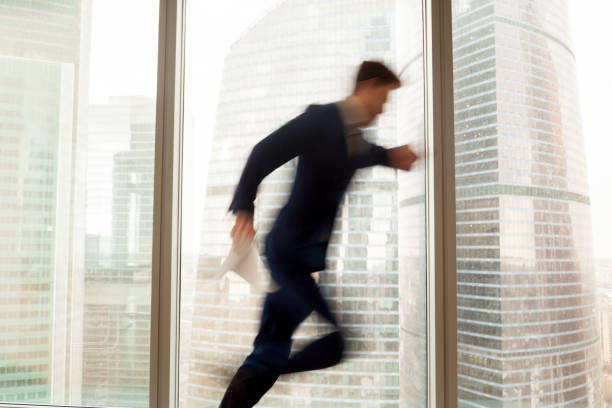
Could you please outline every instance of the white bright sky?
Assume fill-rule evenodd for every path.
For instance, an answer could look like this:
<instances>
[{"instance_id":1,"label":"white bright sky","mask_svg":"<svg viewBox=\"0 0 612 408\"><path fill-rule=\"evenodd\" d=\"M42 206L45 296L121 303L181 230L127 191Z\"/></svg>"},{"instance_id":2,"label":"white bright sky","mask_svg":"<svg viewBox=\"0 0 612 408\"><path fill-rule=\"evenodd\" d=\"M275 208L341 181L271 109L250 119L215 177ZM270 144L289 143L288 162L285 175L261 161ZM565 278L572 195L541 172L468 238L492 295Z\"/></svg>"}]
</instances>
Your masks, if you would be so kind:
<instances>
[{"instance_id":1,"label":"white bright sky","mask_svg":"<svg viewBox=\"0 0 612 408\"><path fill-rule=\"evenodd\" d=\"M612 176L612 75L612 55L609 51L608 39L612 37L610 18L612 14L612 3L608 0L568 0L574 52L576 56L582 122L585 139L593 224L595 254L597 259L612 258L612 191L610 180ZM187 193L185 200L191 202L193 214L184 214L193 228L188 232L197 243L199 213L202 208L204 184L202 177L203 169L197 164L207 162L207 157L196 156L201 152L206 156L214 119L223 59L231 43L250 25L279 0L229 0L214 3L204 0L187 0L186 91L185 95L187 108L195 126L188 133L186 143L193 146L187 152L197 152L186 159L190 165L185 171ZM158 2L154 0L92 0L92 31L90 97L91 103L103 103L111 95L144 95L155 98L157 53L157 28Z\"/></svg>"}]
</instances>

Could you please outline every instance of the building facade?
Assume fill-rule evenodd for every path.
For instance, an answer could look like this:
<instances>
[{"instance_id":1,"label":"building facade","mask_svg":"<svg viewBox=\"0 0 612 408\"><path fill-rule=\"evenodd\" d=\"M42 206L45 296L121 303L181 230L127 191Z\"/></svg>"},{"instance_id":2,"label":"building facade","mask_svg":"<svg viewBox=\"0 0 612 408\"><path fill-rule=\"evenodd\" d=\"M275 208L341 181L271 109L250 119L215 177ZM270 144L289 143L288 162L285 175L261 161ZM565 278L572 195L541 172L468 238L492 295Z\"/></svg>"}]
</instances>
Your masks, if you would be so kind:
<instances>
[{"instance_id":1,"label":"building facade","mask_svg":"<svg viewBox=\"0 0 612 408\"><path fill-rule=\"evenodd\" d=\"M459 407L567 406L599 406L601 374L588 189L576 83L575 59L570 42L566 1L525 1L470 0L453 2L457 241L458 362Z\"/></svg>"},{"instance_id":2,"label":"building facade","mask_svg":"<svg viewBox=\"0 0 612 408\"><path fill-rule=\"evenodd\" d=\"M126 96L109 98L108 103L91 105L89 119L87 214L88 249L86 259L84 314L83 383L82 398L84 404L137 407L149 407L149 396L151 292L154 152L155 136L155 100L146 97Z\"/></svg>"},{"instance_id":3,"label":"building facade","mask_svg":"<svg viewBox=\"0 0 612 408\"><path fill-rule=\"evenodd\" d=\"M86 115L89 47L89 1L51 1L44 2L3 2L0 6L2 25L0 29L0 140L2 147L0 154L0 201L1 233L0 256L0 301L2 308L0 351L0 401L54 403L80 402L81 344L81 321L74 313L82 308L82 292L84 229L84 145L82 126Z\"/></svg>"}]
</instances>

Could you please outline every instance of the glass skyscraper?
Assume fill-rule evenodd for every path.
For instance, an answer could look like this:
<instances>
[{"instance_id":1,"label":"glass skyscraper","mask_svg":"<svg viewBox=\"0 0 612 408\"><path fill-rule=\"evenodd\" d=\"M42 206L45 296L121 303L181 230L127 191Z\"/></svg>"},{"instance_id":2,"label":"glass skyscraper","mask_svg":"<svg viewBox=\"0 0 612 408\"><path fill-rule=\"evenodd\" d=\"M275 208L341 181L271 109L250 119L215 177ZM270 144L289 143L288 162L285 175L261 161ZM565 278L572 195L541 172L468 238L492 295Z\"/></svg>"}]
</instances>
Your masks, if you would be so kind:
<instances>
[{"instance_id":1,"label":"glass skyscraper","mask_svg":"<svg viewBox=\"0 0 612 408\"><path fill-rule=\"evenodd\" d=\"M150 310L153 208L153 179L155 115L155 100L145 97L110 97L108 103L90 105L88 156L88 173L87 228L88 234L86 263L83 337L84 335L83 403L136 407L148 407L149 397Z\"/></svg>"},{"instance_id":2,"label":"glass skyscraper","mask_svg":"<svg viewBox=\"0 0 612 408\"><path fill-rule=\"evenodd\" d=\"M458 375L459 407L571 406L576 407L599 406L601 373L592 252L588 187L576 84L575 60L569 35L566 0L542 1L461 0L453 2L457 233Z\"/></svg>"},{"instance_id":3,"label":"glass skyscraper","mask_svg":"<svg viewBox=\"0 0 612 408\"><path fill-rule=\"evenodd\" d=\"M81 342L80 318L73 319L73 312L81 309L82 296L79 291L83 276L82 259L84 240L83 219L84 201L82 177L85 164L82 153L84 142L78 126L86 112L89 41L89 1L50 1L43 2L3 2L0 7L0 140L2 147L0 154L0 206L2 221L0 225L0 302L2 306L0 349L0 401L53 403L79 402L80 392L81 354L78 346Z\"/></svg>"}]
</instances>

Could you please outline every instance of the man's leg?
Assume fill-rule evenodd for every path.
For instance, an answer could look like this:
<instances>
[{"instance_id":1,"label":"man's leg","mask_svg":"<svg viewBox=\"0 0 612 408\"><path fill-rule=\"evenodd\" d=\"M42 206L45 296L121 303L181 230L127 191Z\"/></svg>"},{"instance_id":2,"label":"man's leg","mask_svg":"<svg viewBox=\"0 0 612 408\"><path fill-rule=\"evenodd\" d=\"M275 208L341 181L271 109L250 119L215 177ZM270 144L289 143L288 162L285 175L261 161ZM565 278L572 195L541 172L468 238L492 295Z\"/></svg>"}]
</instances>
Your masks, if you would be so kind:
<instances>
[{"instance_id":1,"label":"man's leg","mask_svg":"<svg viewBox=\"0 0 612 408\"><path fill-rule=\"evenodd\" d=\"M306 296L306 300L312 307L312 309L318 313L334 326L337 330L322 337L310 343L304 348L290 357L286 365L281 371L282 374L322 369L330 367L339 363L342 359L344 351L344 338L342 334L338 323L332 313L327 302L323 297L317 285L309 275L309 279L301 282L301 289L302 296Z\"/></svg>"},{"instance_id":2,"label":"man's leg","mask_svg":"<svg viewBox=\"0 0 612 408\"><path fill-rule=\"evenodd\" d=\"M280 374L326 368L337 364L342 358L344 343L338 324L310 274L302 272L296 266L279 263L270 255L268 261L274 281L281 287L278 291L268 294L264 304L259 332L254 342L254 351L249 355L232 380L221 403L220 408L252 407L272 386ZM289 358L292 335L301 322L309 316L315 310L339 330L314 341L299 352Z\"/></svg>"},{"instance_id":3,"label":"man's leg","mask_svg":"<svg viewBox=\"0 0 612 408\"><path fill-rule=\"evenodd\" d=\"M291 337L297 326L313 311L312 306L296 298L293 284L288 288L285 284L277 291L267 295L264 303L259 332L254 342L254 350L246 359L234 376L221 402L220 408L249 408L255 405L277 380L282 368L286 366L291 346Z\"/></svg>"}]
</instances>

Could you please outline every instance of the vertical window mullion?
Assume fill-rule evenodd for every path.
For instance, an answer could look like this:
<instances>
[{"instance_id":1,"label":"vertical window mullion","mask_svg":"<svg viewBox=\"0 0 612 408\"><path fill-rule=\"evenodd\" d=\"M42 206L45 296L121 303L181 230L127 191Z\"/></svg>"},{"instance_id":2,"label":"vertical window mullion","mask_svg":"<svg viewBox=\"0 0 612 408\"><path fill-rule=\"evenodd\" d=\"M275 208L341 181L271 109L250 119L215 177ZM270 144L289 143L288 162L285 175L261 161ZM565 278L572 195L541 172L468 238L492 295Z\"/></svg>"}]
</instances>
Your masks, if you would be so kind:
<instances>
[{"instance_id":1,"label":"vertical window mullion","mask_svg":"<svg viewBox=\"0 0 612 408\"><path fill-rule=\"evenodd\" d=\"M178 335L180 279L180 184L183 90L182 86L183 76L184 0L160 0L160 7L158 66L158 85L156 121L154 207L153 248L153 277L152 282L150 408L166 407L171 408L178 406Z\"/></svg>"},{"instance_id":2,"label":"vertical window mullion","mask_svg":"<svg viewBox=\"0 0 612 408\"><path fill-rule=\"evenodd\" d=\"M428 293L429 401L429 407L455 407L457 403L456 360L456 306L455 187L453 77L451 0L424 0L425 71L424 75L426 88L425 103L426 108L427 170L426 197L427 201L428 269Z\"/></svg>"}]
</instances>

